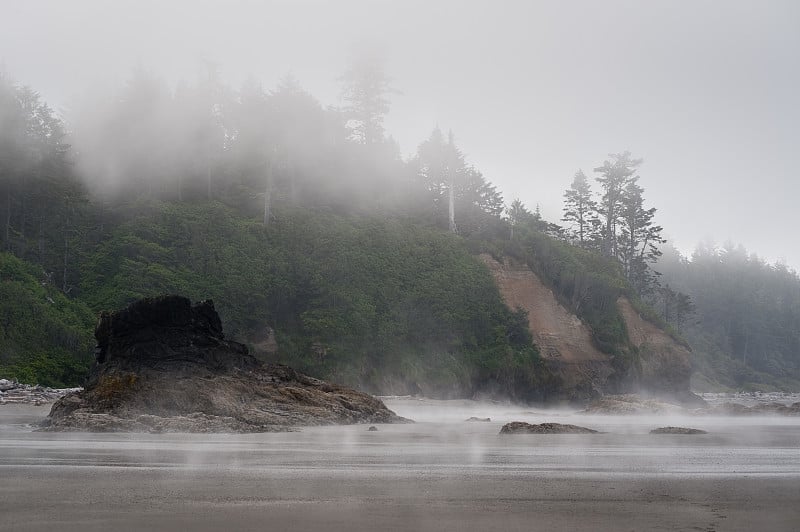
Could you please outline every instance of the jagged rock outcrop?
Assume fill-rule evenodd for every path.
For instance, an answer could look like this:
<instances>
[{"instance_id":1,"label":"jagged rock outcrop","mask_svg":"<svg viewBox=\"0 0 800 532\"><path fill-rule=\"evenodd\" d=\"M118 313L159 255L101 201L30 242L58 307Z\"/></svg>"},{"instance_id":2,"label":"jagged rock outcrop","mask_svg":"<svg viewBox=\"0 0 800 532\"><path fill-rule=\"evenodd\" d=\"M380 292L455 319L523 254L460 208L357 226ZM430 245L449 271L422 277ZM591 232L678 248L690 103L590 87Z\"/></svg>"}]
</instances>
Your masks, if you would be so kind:
<instances>
[{"instance_id":1,"label":"jagged rock outcrop","mask_svg":"<svg viewBox=\"0 0 800 532\"><path fill-rule=\"evenodd\" d=\"M598 431L591 429L579 426L567 424L551 423L531 424L524 422L511 422L504 425L501 429L500 434L587 434L598 433Z\"/></svg>"},{"instance_id":2,"label":"jagged rock outcrop","mask_svg":"<svg viewBox=\"0 0 800 532\"><path fill-rule=\"evenodd\" d=\"M97 341L96 359L83 390L69 394L54 404L43 429L52 431L253 432L281 430L300 425L371 423L389 423L406 421L386 408L381 401L367 394L306 376L286 366L265 364L249 354L246 346L225 339L221 322L210 300L194 304L179 295L140 300L121 311L101 314L95 333Z\"/></svg>"}]
</instances>

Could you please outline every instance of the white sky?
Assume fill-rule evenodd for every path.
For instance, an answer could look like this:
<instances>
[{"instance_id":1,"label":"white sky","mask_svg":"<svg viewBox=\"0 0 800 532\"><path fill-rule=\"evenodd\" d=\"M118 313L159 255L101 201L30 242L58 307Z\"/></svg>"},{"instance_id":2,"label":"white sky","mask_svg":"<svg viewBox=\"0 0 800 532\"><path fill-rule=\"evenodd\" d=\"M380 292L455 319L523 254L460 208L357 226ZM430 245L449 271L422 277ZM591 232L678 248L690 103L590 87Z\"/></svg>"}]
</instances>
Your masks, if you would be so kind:
<instances>
[{"instance_id":1,"label":"white sky","mask_svg":"<svg viewBox=\"0 0 800 532\"><path fill-rule=\"evenodd\" d=\"M407 155L438 125L453 130L468 159L502 190L508 203L517 196L532 209L539 202L546 218L559 221L562 195L578 167L588 174L612 152L629 150L646 161L640 170L647 203L658 208L658 221L682 250L690 252L701 239L734 240L771 261L782 260L800 270L800 249L795 212L800 190L797 168L800 137L800 1L669 0L549 1L366 0L306 1L0 0L0 61L13 78L40 91L56 108L90 85L119 85L139 63L172 80L193 79L202 72L204 58L217 62L226 81L236 86L250 74L271 87L290 70L323 104L338 104L338 78L353 55L365 50L380 52L399 91L385 125Z\"/></svg>"}]
</instances>

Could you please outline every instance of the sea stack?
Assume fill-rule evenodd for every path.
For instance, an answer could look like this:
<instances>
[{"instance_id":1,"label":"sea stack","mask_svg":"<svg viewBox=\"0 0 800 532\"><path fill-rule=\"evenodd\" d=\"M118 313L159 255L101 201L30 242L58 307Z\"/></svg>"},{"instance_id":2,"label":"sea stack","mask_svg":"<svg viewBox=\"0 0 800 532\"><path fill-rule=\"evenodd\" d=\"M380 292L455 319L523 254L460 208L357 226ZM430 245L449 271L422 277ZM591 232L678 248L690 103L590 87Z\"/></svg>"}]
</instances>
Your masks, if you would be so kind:
<instances>
[{"instance_id":1,"label":"sea stack","mask_svg":"<svg viewBox=\"0 0 800 532\"><path fill-rule=\"evenodd\" d=\"M377 399L361 392L304 375L286 366L263 363L248 353L246 345L225 339L221 322L212 301L206 300L193 305L189 299L179 296L163 296L139 300L121 311L101 313L96 329L96 359L90 370L84 389L67 395L54 404L42 430L52 431L189 432L268 432L308 425L405 422Z\"/></svg>"}]
</instances>

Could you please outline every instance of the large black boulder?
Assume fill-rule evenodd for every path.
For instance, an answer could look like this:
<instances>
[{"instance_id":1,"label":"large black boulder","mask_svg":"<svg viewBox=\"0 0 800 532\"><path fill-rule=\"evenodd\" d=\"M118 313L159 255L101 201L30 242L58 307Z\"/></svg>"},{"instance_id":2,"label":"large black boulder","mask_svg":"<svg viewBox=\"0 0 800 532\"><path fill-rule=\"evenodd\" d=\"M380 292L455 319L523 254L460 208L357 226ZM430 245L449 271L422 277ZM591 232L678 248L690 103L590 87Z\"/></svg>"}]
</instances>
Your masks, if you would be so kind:
<instances>
[{"instance_id":1,"label":"large black boulder","mask_svg":"<svg viewBox=\"0 0 800 532\"><path fill-rule=\"evenodd\" d=\"M54 404L43 428L50 431L251 432L282 430L299 425L370 423L389 423L406 421L387 409L381 401L367 394L306 376L286 366L266 364L251 356L245 345L225 339L220 319L211 300L194 304L179 295L138 300L123 310L101 314L95 333L97 341L96 356L83 390L69 394Z\"/></svg>"}]
</instances>

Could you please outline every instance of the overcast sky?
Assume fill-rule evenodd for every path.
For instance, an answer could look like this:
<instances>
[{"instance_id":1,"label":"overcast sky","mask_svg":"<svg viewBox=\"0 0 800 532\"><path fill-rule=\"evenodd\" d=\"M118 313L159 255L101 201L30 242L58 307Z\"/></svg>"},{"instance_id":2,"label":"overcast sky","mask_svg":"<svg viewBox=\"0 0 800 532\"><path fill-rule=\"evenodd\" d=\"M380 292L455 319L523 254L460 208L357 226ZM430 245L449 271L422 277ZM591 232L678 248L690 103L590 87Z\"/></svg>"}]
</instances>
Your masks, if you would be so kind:
<instances>
[{"instance_id":1,"label":"overcast sky","mask_svg":"<svg viewBox=\"0 0 800 532\"><path fill-rule=\"evenodd\" d=\"M559 221L562 193L580 167L588 174L612 152L629 151L645 160L640 172L646 202L658 209L658 221L682 251L691 251L700 239L733 240L771 261L781 260L800 270L798 219L800 135L800 1L535 1L377 0L295 1L0 0L0 62L13 78L36 89L57 109L90 85L119 86L139 63L171 81L196 79L207 59L217 63L224 78L235 86L252 74L270 88L289 71L326 106L340 103L338 79L352 57L366 50L381 55L398 91L385 125L407 156L437 126L452 130L468 159L502 190L508 203L517 196L532 209L538 202L546 218Z\"/></svg>"}]
</instances>

